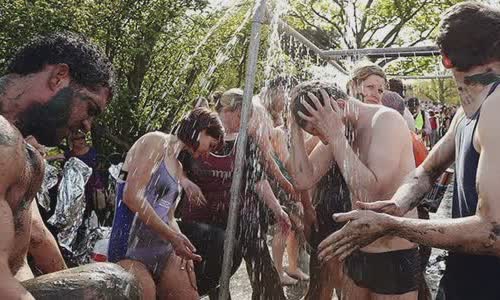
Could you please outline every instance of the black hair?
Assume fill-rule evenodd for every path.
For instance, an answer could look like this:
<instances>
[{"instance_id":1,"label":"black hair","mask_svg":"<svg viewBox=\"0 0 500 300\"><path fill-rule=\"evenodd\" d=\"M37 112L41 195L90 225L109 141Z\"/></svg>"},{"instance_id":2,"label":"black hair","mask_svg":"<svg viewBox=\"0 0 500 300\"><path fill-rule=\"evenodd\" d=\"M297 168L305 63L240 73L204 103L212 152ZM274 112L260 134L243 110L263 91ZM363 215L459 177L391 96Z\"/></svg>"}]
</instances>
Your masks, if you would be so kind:
<instances>
[{"instance_id":1,"label":"black hair","mask_svg":"<svg viewBox=\"0 0 500 300\"><path fill-rule=\"evenodd\" d=\"M278 76L273 79L269 81L268 88L270 89L274 89L280 87L291 89L297 85L298 81L295 77L291 76Z\"/></svg>"},{"instance_id":2,"label":"black hair","mask_svg":"<svg viewBox=\"0 0 500 300\"><path fill-rule=\"evenodd\" d=\"M68 65L71 79L74 83L90 89L94 89L100 87L106 87L110 89L110 95L113 95L115 87L114 71L111 63L104 53L94 44L83 36L70 32L65 31L36 37L20 48L10 61L7 67L7 73L26 75L39 72L47 65L64 64Z\"/></svg>"},{"instance_id":3,"label":"black hair","mask_svg":"<svg viewBox=\"0 0 500 300\"><path fill-rule=\"evenodd\" d=\"M174 130L177 137L185 144L191 147L196 151L199 146L199 138L201 131L206 130L206 134L216 139L221 143L223 142L224 133L224 129L220 119L216 113L204 107L198 107L187 113L179 123Z\"/></svg>"},{"instance_id":4,"label":"black hair","mask_svg":"<svg viewBox=\"0 0 500 300\"><path fill-rule=\"evenodd\" d=\"M315 80L302 83L298 85L293 89L291 93L292 97L291 102L291 107L292 113L294 117L297 121L298 125L303 128L306 126L306 121L301 118L298 114L299 111L308 116L311 116L305 107L301 102L304 101L306 102L316 110L316 107L312 100L311 100L307 94L309 92L315 95L319 100L322 106L324 105L324 101L322 96L320 90L325 90L328 94L331 97L335 100L343 99L344 100L348 100L348 96L340 87L333 83L322 81Z\"/></svg>"},{"instance_id":5,"label":"black hair","mask_svg":"<svg viewBox=\"0 0 500 300\"><path fill-rule=\"evenodd\" d=\"M403 83L400 79L392 78L388 80L389 86L389 90L395 92L400 96L404 98L404 87Z\"/></svg>"},{"instance_id":6,"label":"black hair","mask_svg":"<svg viewBox=\"0 0 500 300\"><path fill-rule=\"evenodd\" d=\"M493 61L500 60L500 10L482 3L474 2L462 2L451 7L445 14L441 22L439 35L437 39L437 43L443 54L447 56L458 71L465 72L473 67L489 63Z\"/></svg>"}]
</instances>

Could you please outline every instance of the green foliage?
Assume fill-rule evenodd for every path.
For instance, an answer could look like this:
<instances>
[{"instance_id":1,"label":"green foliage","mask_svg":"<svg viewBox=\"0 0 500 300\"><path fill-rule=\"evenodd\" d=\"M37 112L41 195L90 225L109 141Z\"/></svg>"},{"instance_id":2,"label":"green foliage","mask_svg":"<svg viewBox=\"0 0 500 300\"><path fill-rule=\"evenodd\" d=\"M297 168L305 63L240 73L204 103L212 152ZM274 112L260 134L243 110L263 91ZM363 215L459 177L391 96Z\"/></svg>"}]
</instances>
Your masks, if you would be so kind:
<instances>
[{"instance_id":1,"label":"green foliage","mask_svg":"<svg viewBox=\"0 0 500 300\"><path fill-rule=\"evenodd\" d=\"M414 85L413 90L415 96L421 99L428 99L435 103L460 104L460 100L454 79L449 78L447 79L435 79L423 81L418 82Z\"/></svg>"},{"instance_id":2,"label":"green foliage","mask_svg":"<svg viewBox=\"0 0 500 300\"><path fill-rule=\"evenodd\" d=\"M7 60L20 46L36 35L57 31L68 30L84 34L99 45L113 62L117 73L119 90L106 112L98 121L93 131L93 141L103 152L124 151L141 135L150 130L168 130L173 127L176 118L190 107L194 98L201 94L206 97L218 86L232 87L243 83L241 72L245 62L242 58L248 44L249 26L244 26L239 34L234 47L228 51L228 62L221 65L215 73L211 75L208 87L201 89L201 78L214 63L213 59L222 45L226 44L250 6L246 5L235 7L235 12L200 48L197 54L189 61L190 56L211 27L217 22L224 12L207 10L207 1L193 0L103 0L39 0L35 1L7 0L0 3L0 72L6 68Z\"/></svg>"},{"instance_id":3,"label":"green foliage","mask_svg":"<svg viewBox=\"0 0 500 300\"><path fill-rule=\"evenodd\" d=\"M194 101L200 96L208 97L213 91L236 87L243 87L250 31L250 12L254 1L238 1L228 10L219 10L209 7L208 0L1 0L0 8L0 72L4 71L8 58L23 44L35 35L64 30L68 30L84 34L100 46L112 60L117 73L119 90L106 112L96 123L93 130L93 142L103 154L118 151L123 152L141 135L152 130L170 130L181 115L191 108ZM290 0L291 9L285 20L321 48L386 47L400 45L412 45L429 39L435 32L440 12L459 0L333 0ZM273 65L272 75L282 72L291 73L303 79L308 78L307 67L316 63L316 58L305 48L287 43L288 37L280 36L285 52L282 65ZM264 83L264 70L266 62L267 49L272 42L269 27L263 26L257 73L255 93ZM411 63L404 61L396 63L388 69L396 74L415 74L424 69L433 69L433 60L423 58L413 70Z\"/></svg>"}]
</instances>

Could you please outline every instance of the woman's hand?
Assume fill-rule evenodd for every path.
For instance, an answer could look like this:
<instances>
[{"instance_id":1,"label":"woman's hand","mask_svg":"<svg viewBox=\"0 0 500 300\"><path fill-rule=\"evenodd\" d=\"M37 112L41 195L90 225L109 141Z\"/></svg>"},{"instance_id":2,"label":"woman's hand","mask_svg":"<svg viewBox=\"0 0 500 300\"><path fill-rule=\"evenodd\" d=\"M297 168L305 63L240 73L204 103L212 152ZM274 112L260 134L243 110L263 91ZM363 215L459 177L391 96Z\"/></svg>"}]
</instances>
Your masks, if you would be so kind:
<instances>
[{"instance_id":1,"label":"woman's hand","mask_svg":"<svg viewBox=\"0 0 500 300\"><path fill-rule=\"evenodd\" d=\"M189 240L186 236L179 232L177 232L173 239L170 241L172 245L176 255L186 260L193 260L199 262L202 260L201 256L200 256L196 254L195 255L196 249Z\"/></svg>"}]
</instances>

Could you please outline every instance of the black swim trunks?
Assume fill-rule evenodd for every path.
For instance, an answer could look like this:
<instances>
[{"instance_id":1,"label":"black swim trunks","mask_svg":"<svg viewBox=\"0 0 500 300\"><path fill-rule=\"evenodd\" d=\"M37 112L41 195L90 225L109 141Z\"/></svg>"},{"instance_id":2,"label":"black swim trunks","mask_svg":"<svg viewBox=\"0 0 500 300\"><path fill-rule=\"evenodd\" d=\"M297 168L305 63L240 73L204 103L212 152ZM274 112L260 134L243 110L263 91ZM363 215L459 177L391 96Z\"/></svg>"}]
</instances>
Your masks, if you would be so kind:
<instances>
[{"instance_id":1,"label":"black swim trunks","mask_svg":"<svg viewBox=\"0 0 500 300\"><path fill-rule=\"evenodd\" d=\"M418 290L419 285L422 279L422 275L418 248L400 250L378 253L370 253L359 251L354 253L346 259L345 266L345 272L354 282L357 286L369 289L377 294L399 295Z\"/></svg>"}]
</instances>

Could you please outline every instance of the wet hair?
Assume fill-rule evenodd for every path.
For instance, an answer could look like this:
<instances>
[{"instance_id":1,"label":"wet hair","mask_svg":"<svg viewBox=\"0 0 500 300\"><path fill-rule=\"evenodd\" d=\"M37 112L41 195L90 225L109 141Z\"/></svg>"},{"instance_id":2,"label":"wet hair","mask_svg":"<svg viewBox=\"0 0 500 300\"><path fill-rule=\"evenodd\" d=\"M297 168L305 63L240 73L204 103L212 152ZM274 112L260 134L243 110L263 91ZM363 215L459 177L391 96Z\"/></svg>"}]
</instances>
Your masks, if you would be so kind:
<instances>
[{"instance_id":1,"label":"wet hair","mask_svg":"<svg viewBox=\"0 0 500 300\"><path fill-rule=\"evenodd\" d=\"M51 34L44 36L39 36L33 39L19 49L15 55L10 61L6 69L7 74L17 74L23 76L39 72L47 65L64 64L68 65L71 79L74 83L90 89L95 89L101 87L106 87L110 89L110 95L113 95L115 88L115 77L113 68L111 63L104 53L84 36L69 32L60 32Z\"/></svg>"},{"instance_id":2,"label":"wet hair","mask_svg":"<svg viewBox=\"0 0 500 300\"><path fill-rule=\"evenodd\" d=\"M243 101L243 90L242 90L238 88L232 88L223 93L220 97L216 103L215 108L216 111L219 112L225 107L229 108L231 111L235 111L239 109L241 109Z\"/></svg>"},{"instance_id":3,"label":"wet hair","mask_svg":"<svg viewBox=\"0 0 500 300\"><path fill-rule=\"evenodd\" d=\"M298 125L303 128L305 127L307 122L298 115L298 111L308 116L312 116L311 115L300 101L305 101L311 106L316 109L314 102L308 97L307 93L309 92L315 95L319 100L322 106L324 104L324 100L321 94L320 90L325 90L329 96L336 100L342 99L344 100L348 100L348 95L339 87L333 83L322 81L315 80L302 83L298 85L292 90L291 94L292 96L290 105L292 114L297 121Z\"/></svg>"},{"instance_id":4,"label":"wet hair","mask_svg":"<svg viewBox=\"0 0 500 300\"><path fill-rule=\"evenodd\" d=\"M462 2L451 7L445 12L440 25L440 31L437 39L437 43L443 54L447 56L458 71L465 72L475 66L483 65L491 62L500 60L500 10L479 2Z\"/></svg>"},{"instance_id":5,"label":"wet hair","mask_svg":"<svg viewBox=\"0 0 500 300\"><path fill-rule=\"evenodd\" d=\"M405 106L404 100L398 93L391 91L387 91L383 94L381 102L385 106L394 109L400 113L402 115L404 114Z\"/></svg>"},{"instance_id":6,"label":"wet hair","mask_svg":"<svg viewBox=\"0 0 500 300\"><path fill-rule=\"evenodd\" d=\"M206 134L218 140L222 143L224 135L224 128L217 114L206 108L202 107L198 107L189 112L184 116L176 127L174 131L176 135L182 142L196 151L199 146L199 138L202 131L206 129Z\"/></svg>"},{"instance_id":7,"label":"wet hair","mask_svg":"<svg viewBox=\"0 0 500 300\"><path fill-rule=\"evenodd\" d=\"M397 93L399 96L404 97L404 86L402 80L394 78L390 78L388 82L389 86L389 90Z\"/></svg>"},{"instance_id":8,"label":"wet hair","mask_svg":"<svg viewBox=\"0 0 500 300\"><path fill-rule=\"evenodd\" d=\"M291 76L278 76L273 79L269 81L268 86L269 89L274 89L280 87L288 88L291 89L297 85L298 81L295 77Z\"/></svg>"}]
</instances>

